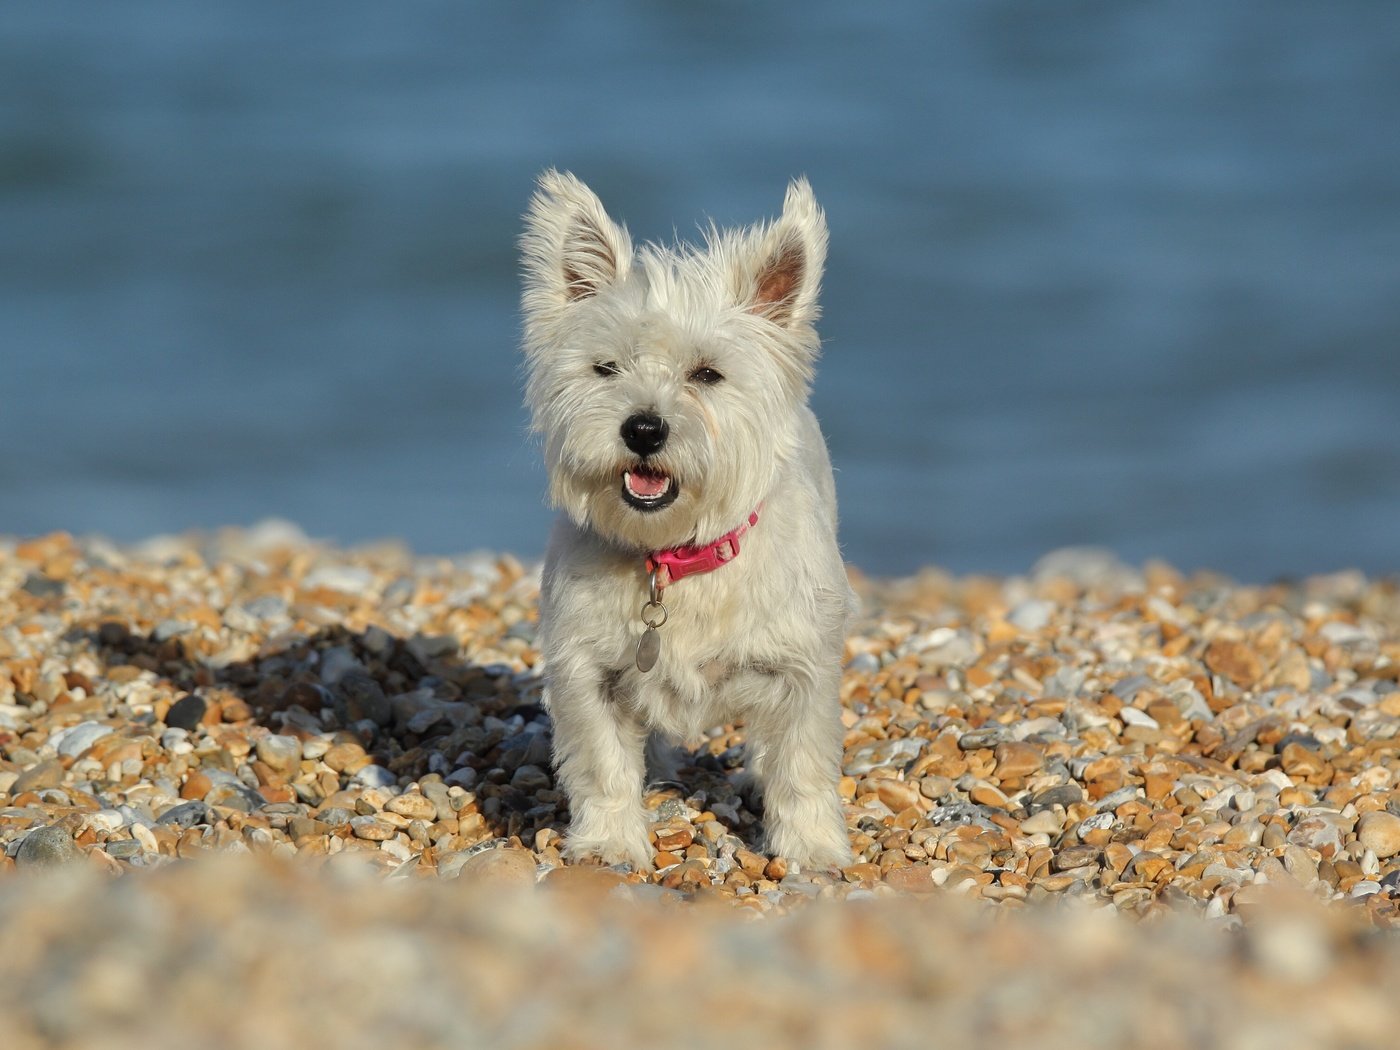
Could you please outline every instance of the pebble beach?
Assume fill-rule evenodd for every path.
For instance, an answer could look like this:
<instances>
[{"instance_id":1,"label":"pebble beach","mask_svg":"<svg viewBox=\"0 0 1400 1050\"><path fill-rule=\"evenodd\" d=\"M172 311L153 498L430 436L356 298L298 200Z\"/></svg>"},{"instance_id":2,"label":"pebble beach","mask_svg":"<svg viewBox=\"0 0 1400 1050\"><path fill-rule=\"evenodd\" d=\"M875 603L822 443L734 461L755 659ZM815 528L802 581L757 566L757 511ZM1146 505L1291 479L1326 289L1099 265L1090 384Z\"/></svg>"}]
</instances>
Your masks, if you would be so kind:
<instances>
[{"instance_id":1,"label":"pebble beach","mask_svg":"<svg viewBox=\"0 0 1400 1050\"><path fill-rule=\"evenodd\" d=\"M554 785L534 640L539 568L504 553L422 558L393 543L344 550L272 521L253 528L121 544L63 534L0 541L0 1002L6 1047L220 1045L485 1046L712 1045L731 1022L772 1046L1389 1046L1400 1028L1400 953L1391 934L1400 906L1400 585L1347 572L1258 587L1079 549L1049 553L1024 577L959 579L932 569L895 581L851 576L863 605L845 643L843 798L856 861L843 871L807 871L762 850L761 816L738 791L743 725L720 726L695 744L677 782L651 785L655 873L562 862L567 803Z\"/></svg>"}]
</instances>

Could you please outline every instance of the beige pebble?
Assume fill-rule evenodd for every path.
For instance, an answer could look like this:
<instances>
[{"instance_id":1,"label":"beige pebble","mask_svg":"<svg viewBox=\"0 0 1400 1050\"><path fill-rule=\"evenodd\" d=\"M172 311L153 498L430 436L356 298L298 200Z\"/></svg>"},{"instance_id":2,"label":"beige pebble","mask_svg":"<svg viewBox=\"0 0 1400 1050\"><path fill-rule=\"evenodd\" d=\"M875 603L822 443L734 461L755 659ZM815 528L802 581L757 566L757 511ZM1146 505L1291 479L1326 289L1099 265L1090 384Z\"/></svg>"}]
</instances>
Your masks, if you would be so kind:
<instances>
[{"instance_id":1,"label":"beige pebble","mask_svg":"<svg viewBox=\"0 0 1400 1050\"><path fill-rule=\"evenodd\" d=\"M1400 853L1400 818L1386 811L1380 810L1363 814L1358 824L1358 839L1364 847L1374 852L1377 858L1388 858Z\"/></svg>"},{"instance_id":2,"label":"beige pebble","mask_svg":"<svg viewBox=\"0 0 1400 1050\"><path fill-rule=\"evenodd\" d=\"M483 885L516 886L530 886L536 882L536 865L533 855L527 851L502 847L482 851L470 857L462 865L458 876L461 880Z\"/></svg>"}]
</instances>

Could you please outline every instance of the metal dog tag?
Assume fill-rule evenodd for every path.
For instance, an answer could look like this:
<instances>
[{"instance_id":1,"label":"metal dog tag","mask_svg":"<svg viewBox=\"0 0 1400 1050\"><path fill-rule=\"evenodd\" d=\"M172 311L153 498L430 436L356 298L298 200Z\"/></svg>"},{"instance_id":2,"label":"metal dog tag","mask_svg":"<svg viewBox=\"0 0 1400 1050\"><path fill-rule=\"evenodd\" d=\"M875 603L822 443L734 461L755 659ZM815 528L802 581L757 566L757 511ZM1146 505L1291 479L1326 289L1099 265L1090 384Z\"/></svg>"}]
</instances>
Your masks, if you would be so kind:
<instances>
[{"instance_id":1,"label":"metal dog tag","mask_svg":"<svg viewBox=\"0 0 1400 1050\"><path fill-rule=\"evenodd\" d=\"M635 662L637 669L644 674L653 668L658 658L660 651L660 636L655 627L649 625L642 635L637 645Z\"/></svg>"},{"instance_id":2,"label":"metal dog tag","mask_svg":"<svg viewBox=\"0 0 1400 1050\"><path fill-rule=\"evenodd\" d=\"M668 612L660 600L661 585L657 570L653 570L648 577L649 596L640 613L640 618L646 628L638 642L635 658L636 667L640 672L645 673L652 669L656 663L660 653L661 642L658 630L668 620Z\"/></svg>"}]
</instances>

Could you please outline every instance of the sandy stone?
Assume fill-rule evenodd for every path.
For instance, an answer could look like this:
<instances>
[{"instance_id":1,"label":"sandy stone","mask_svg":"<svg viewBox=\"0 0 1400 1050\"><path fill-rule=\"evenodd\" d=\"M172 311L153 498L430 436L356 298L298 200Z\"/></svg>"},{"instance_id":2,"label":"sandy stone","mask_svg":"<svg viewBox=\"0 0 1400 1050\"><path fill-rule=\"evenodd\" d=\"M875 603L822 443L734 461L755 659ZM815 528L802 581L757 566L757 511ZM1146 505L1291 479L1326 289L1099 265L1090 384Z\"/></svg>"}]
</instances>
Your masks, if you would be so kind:
<instances>
[{"instance_id":1,"label":"sandy stone","mask_svg":"<svg viewBox=\"0 0 1400 1050\"><path fill-rule=\"evenodd\" d=\"M882 803L897 812L919 805L921 801L920 791L916 785L903 781L886 778L877 782L877 795Z\"/></svg>"},{"instance_id":2,"label":"sandy stone","mask_svg":"<svg viewBox=\"0 0 1400 1050\"><path fill-rule=\"evenodd\" d=\"M1063 819L1052 809L1042 810L1020 822L1019 829L1022 834L1044 834L1055 835L1063 830Z\"/></svg>"},{"instance_id":3,"label":"sandy stone","mask_svg":"<svg viewBox=\"0 0 1400 1050\"><path fill-rule=\"evenodd\" d=\"M407 792L391 799L386 803L385 808L388 812L402 816L411 820L421 820L430 822L436 819L437 810L435 804L423 795L411 792Z\"/></svg>"},{"instance_id":4,"label":"sandy stone","mask_svg":"<svg viewBox=\"0 0 1400 1050\"><path fill-rule=\"evenodd\" d=\"M213 788L213 783L207 775L199 772L189 774L180 790L181 798L189 800L204 800Z\"/></svg>"},{"instance_id":5,"label":"sandy stone","mask_svg":"<svg viewBox=\"0 0 1400 1050\"><path fill-rule=\"evenodd\" d=\"M997 745L994 752L996 760L996 774L1004 784L1009 780L1020 780L1039 769L1042 759L1041 750L1034 745L1020 742L1004 742Z\"/></svg>"},{"instance_id":6,"label":"sandy stone","mask_svg":"<svg viewBox=\"0 0 1400 1050\"><path fill-rule=\"evenodd\" d=\"M299 770L301 755L300 743L294 737L273 735L258 739L255 749L259 759L275 772L284 776L292 775Z\"/></svg>"},{"instance_id":7,"label":"sandy stone","mask_svg":"<svg viewBox=\"0 0 1400 1050\"><path fill-rule=\"evenodd\" d=\"M461 866L458 879L482 885L517 886L533 886L536 880L536 863L530 851L507 848L499 848L482 851L470 857Z\"/></svg>"},{"instance_id":8,"label":"sandy stone","mask_svg":"<svg viewBox=\"0 0 1400 1050\"><path fill-rule=\"evenodd\" d=\"M939 888L934 881L932 868L928 866L914 865L905 867L894 868L885 872L883 877L885 884L901 892L919 894L933 893Z\"/></svg>"},{"instance_id":9,"label":"sandy stone","mask_svg":"<svg viewBox=\"0 0 1400 1050\"><path fill-rule=\"evenodd\" d=\"M683 852L694 842L694 830L689 824L679 825L660 826L655 829L656 842L659 849L670 852Z\"/></svg>"},{"instance_id":10,"label":"sandy stone","mask_svg":"<svg viewBox=\"0 0 1400 1050\"><path fill-rule=\"evenodd\" d=\"M1258 681L1263 673L1263 665L1258 653L1242 642L1219 639L1208 645L1204 655L1204 662L1211 671L1228 679L1238 686L1249 687Z\"/></svg>"},{"instance_id":11,"label":"sandy stone","mask_svg":"<svg viewBox=\"0 0 1400 1050\"><path fill-rule=\"evenodd\" d=\"M35 791L58 787L62 784L64 772L62 764L56 758L40 762L21 772L10 788L10 793L17 796L26 792Z\"/></svg>"},{"instance_id":12,"label":"sandy stone","mask_svg":"<svg viewBox=\"0 0 1400 1050\"><path fill-rule=\"evenodd\" d=\"M1374 852L1377 857L1384 859L1400 854L1400 818L1386 811L1372 811L1362 815L1357 826L1358 838L1362 846Z\"/></svg>"},{"instance_id":13,"label":"sandy stone","mask_svg":"<svg viewBox=\"0 0 1400 1050\"><path fill-rule=\"evenodd\" d=\"M755 878L763 876L764 870L768 862L766 858L759 854L746 849L740 848L734 852L734 860L745 873Z\"/></svg>"},{"instance_id":14,"label":"sandy stone","mask_svg":"<svg viewBox=\"0 0 1400 1050\"><path fill-rule=\"evenodd\" d=\"M355 773L370 763L370 759L365 752L363 747L358 744L346 742L334 745L322 756L322 761L331 769L340 773Z\"/></svg>"},{"instance_id":15,"label":"sandy stone","mask_svg":"<svg viewBox=\"0 0 1400 1050\"><path fill-rule=\"evenodd\" d=\"M611 893L618 887L626 884L626 877L621 873L608 868L588 866L562 866L550 870L543 879L542 885L553 891L578 895L588 898L597 898Z\"/></svg>"}]
</instances>

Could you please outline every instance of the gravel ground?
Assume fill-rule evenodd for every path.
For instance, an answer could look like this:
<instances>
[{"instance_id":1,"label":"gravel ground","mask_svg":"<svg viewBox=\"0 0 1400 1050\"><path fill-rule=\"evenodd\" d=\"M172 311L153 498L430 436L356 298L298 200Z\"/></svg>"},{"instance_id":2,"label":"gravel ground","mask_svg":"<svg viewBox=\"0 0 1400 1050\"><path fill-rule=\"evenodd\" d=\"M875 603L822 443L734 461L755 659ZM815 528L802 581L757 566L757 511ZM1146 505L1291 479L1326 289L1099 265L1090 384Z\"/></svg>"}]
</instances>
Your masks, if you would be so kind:
<instances>
[{"instance_id":1,"label":"gravel ground","mask_svg":"<svg viewBox=\"0 0 1400 1050\"><path fill-rule=\"evenodd\" d=\"M267 1047L357 1035L402 1046L471 1045L593 1045L623 1037L677 1046L739 1022L781 1045L926 1045L929 1024L960 1046L1034 1037L1036 1045L1219 1046L1363 1045L1392 1025L1396 950L1385 936L1400 907L1400 589L1345 573L1259 588L1152 564L1136 570L1092 551L1056 551L1024 578L959 580L931 571L898 581L855 581L865 606L846 643L844 799L858 861L842 872L806 871L761 851L761 821L734 788L742 726L720 727L696 746L679 782L651 790L658 869L653 876L560 862L566 806L553 784L533 641L538 572L505 554L422 559L392 545L336 550L272 523L206 537L162 538L131 548L63 535L0 542L0 985L0 1003L27 1045L173 1045L200 1032L198 1014L125 1012L133 996L202 1001L207 1029ZM545 974L560 994L518 1017ZM692 988L687 999L661 991L663 974ZM639 988L647 1009L617 1010Z\"/></svg>"}]
</instances>

